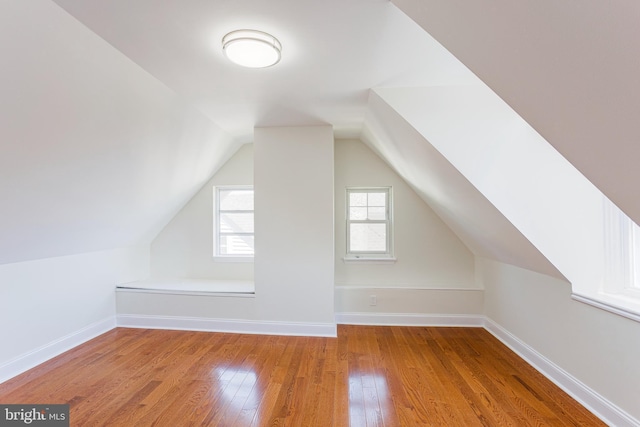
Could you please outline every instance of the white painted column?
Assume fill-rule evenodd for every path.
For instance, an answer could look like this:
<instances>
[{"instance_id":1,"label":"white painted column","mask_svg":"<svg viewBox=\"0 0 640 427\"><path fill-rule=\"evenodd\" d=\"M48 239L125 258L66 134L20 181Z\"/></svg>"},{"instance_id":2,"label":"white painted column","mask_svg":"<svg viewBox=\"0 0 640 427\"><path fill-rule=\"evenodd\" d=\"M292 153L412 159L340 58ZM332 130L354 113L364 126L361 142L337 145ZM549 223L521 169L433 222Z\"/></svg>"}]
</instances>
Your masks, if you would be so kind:
<instances>
[{"instance_id":1,"label":"white painted column","mask_svg":"<svg viewBox=\"0 0 640 427\"><path fill-rule=\"evenodd\" d=\"M334 149L333 130L331 126L256 128L254 138L255 239L255 253L254 272L259 318L273 321L312 324L325 331L329 328L335 330L334 309L334 202Z\"/></svg>"}]
</instances>

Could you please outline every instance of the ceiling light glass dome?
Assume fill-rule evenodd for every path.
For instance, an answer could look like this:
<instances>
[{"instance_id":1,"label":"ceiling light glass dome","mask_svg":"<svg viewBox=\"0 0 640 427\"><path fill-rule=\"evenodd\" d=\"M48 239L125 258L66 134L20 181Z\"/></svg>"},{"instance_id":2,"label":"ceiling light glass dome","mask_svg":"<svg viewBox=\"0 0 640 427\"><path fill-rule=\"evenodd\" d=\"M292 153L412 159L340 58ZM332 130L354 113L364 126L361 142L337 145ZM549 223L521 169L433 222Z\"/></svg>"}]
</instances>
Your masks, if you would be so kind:
<instances>
[{"instance_id":1,"label":"ceiling light glass dome","mask_svg":"<svg viewBox=\"0 0 640 427\"><path fill-rule=\"evenodd\" d=\"M262 68L271 66L277 64L281 58L281 51L282 47L279 41L273 36L265 32L254 30L235 30L225 35L222 40L223 50L227 58L238 65L251 68Z\"/></svg>"}]
</instances>

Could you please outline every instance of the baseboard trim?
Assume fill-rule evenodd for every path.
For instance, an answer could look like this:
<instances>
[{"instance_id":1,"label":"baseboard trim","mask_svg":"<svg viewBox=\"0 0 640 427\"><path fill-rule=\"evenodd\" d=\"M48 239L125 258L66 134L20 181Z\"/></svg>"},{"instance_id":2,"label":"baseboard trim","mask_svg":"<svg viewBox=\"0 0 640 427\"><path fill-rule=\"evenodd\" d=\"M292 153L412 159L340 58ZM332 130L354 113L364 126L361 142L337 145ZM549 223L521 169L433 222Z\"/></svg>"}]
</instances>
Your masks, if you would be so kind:
<instances>
[{"instance_id":1,"label":"baseboard trim","mask_svg":"<svg viewBox=\"0 0 640 427\"><path fill-rule=\"evenodd\" d=\"M1 365L0 366L0 384L57 356L116 327L116 322L115 315L111 317L98 321L68 335L62 337L45 345L23 354Z\"/></svg>"},{"instance_id":2,"label":"baseboard trim","mask_svg":"<svg viewBox=\"0 0 640 427\"><path fill-rule=\"evenodd\" d=\"M628 414L623 410L610 402L576 378L532 348L491 319L485 318L484 328L531 365L537 370L571 396L603 421L609 425L620 427L629 427L640 426L640 421Z\"/></svg>"},{"instance_id":3,"label":"baseboard trim","mask_svg":"<svg viewBox=\"0 0 640 427\"><path fill-rule=\"evenodd\" d=\"M337 337L337 328L335 323L315 323L268 321L256 321L237 319L224 319L147 315L135 315L121 314L116 316L118 327L139 328L181 330L238 333L268 335L308 336L331 337Z\"/></svg>"},{"instance_id":4,"label":"baseboard trim","mask_svg":"<svg viewBox=\"0 0 640 427\"><path fill-rule=\"evenodd\" d=\"M446 314L380 313L344 312L335 314L337 324L369 325L392 326L433 326L446 327L450 326L461 327L484 327L484 315L458 315Z\"/></svg>"}]
</instances>

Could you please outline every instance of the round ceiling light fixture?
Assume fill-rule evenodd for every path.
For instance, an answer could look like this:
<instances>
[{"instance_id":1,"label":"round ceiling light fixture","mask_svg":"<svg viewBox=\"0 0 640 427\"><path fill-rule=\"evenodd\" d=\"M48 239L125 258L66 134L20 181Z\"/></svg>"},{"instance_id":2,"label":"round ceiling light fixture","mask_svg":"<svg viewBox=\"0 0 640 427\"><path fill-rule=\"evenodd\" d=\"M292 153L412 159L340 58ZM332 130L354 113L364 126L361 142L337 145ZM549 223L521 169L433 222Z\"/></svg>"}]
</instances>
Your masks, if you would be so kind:
<instances>
[{"instance_id":1,"label":"round ceiling light fixture","mask_svg":"<svg viewBox=\"0 0 640 427\"><path fill-rule=\"evenodd\" d=\"M277 64L281 58L281 51L282 47L279 41L273 36L267 33L261 31L244 29L232 31L225 35L222 40L223 50L227 58L238 65L251 68L265 68Z\"/></svg>"}]
</instances>

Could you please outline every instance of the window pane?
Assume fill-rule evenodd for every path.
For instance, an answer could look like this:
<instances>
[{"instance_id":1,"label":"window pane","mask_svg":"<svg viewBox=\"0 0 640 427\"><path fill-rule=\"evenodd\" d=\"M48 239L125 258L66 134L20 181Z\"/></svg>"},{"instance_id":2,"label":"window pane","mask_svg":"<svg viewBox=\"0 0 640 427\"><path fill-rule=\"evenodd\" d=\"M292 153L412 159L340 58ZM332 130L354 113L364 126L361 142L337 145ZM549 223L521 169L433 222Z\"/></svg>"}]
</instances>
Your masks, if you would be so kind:
<instances>
[{"instance_id":1,"label":"window pane","mask_svg":"<svg viewBox=\"0 0 640 427\"><path fill-rule=\"evenodd\" d=\"M386 193L384 192L377 192L373 193L368 193L368 206L375 206L382 207L386 206Z\"/></svg>"},{"instance_id":2,"label":"window pane","mask_svg":"<svg viewBox=\"0 0 640 427\"><path fill-rule=\"evenodd\" d=\"M220 236L220 255L254 255L254 236L232 236L227 235L225 236Z\"/></svg>"},{"instance_id":3,"label":"window pane","mask_svg":"<svg viewBox=\"0 0 640 427\"><path fill-rule=\"evenodd\" d=\"M371 220L385 220L386 218L386 208L384 207L369 207L368 210L368 219Z\"/></svg>"},{"instance_id":4,"label":"window pane","mask_svg":"<svg viewBox=\"0 0 640 427\"><path fill-rule=\"evenodd\" d=\"M254 216L253 212L247 213L228 213L220 212L220 225L219 229L220 233L254 233Z\"/></svg>"},{"instance_id":5,"label":"window pane","mask_svg":"<svg viewBox=\"0 0 640 427\"><path fill-rule=\"evenodd\" d=\"M380 252L385 253L387 252L386 243L386 224L350 224L350 252Z\"/></svg>"},{"instance_id":6,"label":"window pane","mask_svg":"<svg viewBox=\"0 0 640 427\"><path fill-rule=\"evenodd\" d=\"M253 190L219 190L219 204L220 202L219 210L254 210L253 195Z\"/></svg>"},{"instance_id":7,"label":"window pane","mask_svg":"<svg viewBox=\"0 0 640 427\"><path fill-rule=\"evenodd\" d=\"M367 206L367 193L351 192L349 195L349 206Z\"/></svg>"},{"instance_id":8,"label":"window pane","mask_svg":"<svg viewBox=\"0 0 640 427\"><path fill-rule=\"evenodd\" d=\"M366 220L367 218L367 208L365 207L351 207L349 210L349 219L352 220Z\"/></svg>"}]
</instances>

